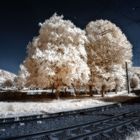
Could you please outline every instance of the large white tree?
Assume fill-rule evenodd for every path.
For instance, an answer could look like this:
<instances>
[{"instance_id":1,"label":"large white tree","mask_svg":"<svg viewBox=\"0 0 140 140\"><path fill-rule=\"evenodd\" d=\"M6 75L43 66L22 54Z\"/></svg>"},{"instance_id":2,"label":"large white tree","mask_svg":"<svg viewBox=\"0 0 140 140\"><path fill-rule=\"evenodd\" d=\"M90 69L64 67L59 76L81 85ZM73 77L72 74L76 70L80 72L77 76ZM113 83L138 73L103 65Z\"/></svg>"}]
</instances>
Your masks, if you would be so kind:
<instances>
[{"instance_id":1,"label":"large white tree","mask_svg":"<svg viewBox=\"0 0 140 140\"><path fill-rule=\"evenodd\" d=\"M89 42L88 43L86 47L88 55L88 64L90 68L92 76L91 75L91 80L93 83L97 83L99 80L101 84L101 80L99 79L106 79L110 78L111 79L110 81L114 80L115 78L119 78L120 82L121 80L121 85L124 86L125 84L125 62L128 62L131 66L132 60L132 46L120 29L119 27L107 20L97 20L95 21L91 21L86 27L86 34Z\"/></svg>"},{"instance_id":2,"label":"large white tree","mask_svg":"<svg viewBox=\"0 0 140 140\"><path fill-rule=\"evenodd\" d=\"M33 38L32 42L29 43L28 48L28 56L25 60L23 64L27 71L29 75L27 77L26 85L33 87L35 87L44 88L53 86L58 89L64 86L70 86L72 85L77 86L81 85L86 84L88 83L90 74L90 70L87 64L87 54L85 48L85 43L87 39L85 35L85 31L81 30L81 29L76 27L71 21L63 19L63 16L57 16L55 13L50 19L46 20L43 24L41 22L40 25L41 27L39 31L39 35L38 36Z\"/></svg>"}]
</instances>

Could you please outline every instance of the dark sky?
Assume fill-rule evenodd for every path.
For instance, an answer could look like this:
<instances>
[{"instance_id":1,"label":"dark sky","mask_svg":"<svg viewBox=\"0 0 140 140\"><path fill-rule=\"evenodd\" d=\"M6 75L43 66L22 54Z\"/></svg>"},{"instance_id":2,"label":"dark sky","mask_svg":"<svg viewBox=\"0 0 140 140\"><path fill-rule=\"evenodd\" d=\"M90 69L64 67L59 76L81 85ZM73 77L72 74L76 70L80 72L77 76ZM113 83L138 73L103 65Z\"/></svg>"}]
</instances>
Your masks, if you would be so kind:
<instances>
[{"instance_id":1,"label":"dark sky","mask_svg":"<svg viewBox=\"0 0 140 140\"><path fill-rule=\"evenodd\" d=\"M135 66L140 66L140 45L139 47L140 41L140 0L78 0L67 0L63 1L53 0L23 0L17 0L19 1L14 0L10 1L6 0L2 1L2 0L0 2L0 69L2 69L17 73L19 69L19 64L22 63L27 54L26 53L26 47L29 41L31 41L33 37L38 35L39 28L38 23L43 21L51 16L56 12L60 15L63 14L66 19L70 19L75 25L80 27L83 29L89 21L99 19L106 19L110 20L120 27L130 41L133 45L133 55L134 53L133 61Z\"/></svg>"}]
</instances>

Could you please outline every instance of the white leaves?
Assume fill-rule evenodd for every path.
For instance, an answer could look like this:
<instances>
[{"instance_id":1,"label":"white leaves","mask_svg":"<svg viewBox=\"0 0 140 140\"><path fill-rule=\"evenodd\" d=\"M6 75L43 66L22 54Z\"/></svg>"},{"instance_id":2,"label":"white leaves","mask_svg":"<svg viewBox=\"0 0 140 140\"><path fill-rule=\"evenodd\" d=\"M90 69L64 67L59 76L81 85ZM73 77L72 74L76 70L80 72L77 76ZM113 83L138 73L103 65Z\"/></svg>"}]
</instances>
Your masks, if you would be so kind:
<instances>
[{"instance_id":1,"label":"white leaves","mask_svg":"<svg viewBox=\"0 0 140 140\"><path fill-rule=\"evenodd\" d=\"M125 69L124 70L125 62L127 61L131 63L132 55L132 46L120 29L114 24L109 21L105 20L98 20L94 22L92 20L86 27L86 31L87 37L89 41L87 47L88 59L88 63L90 67L91 71L93 71L93 73L94 77L98 77L108 79L106 78L111 78L115 79L117 76L122 82L122 86L124 85L125 81L125 73L124 75ZM93 55L92 50L95 54L94 56ZM94 61L94 64L91 63ZM94 57L95 55L97 56L95 57Z\"/></svg>"},{"instance_id":2,"label":"white leaves","mask_svg":"<svg viewBox=\"0 0 140 140\"><path fill-rule=\"evenodd\" d=\"M41 21L38 25L41 27L42 25Z\"/></svg>"},{"instance_id":3,"label":"white leaves","mask_svg":"<svg viewBox=\"0 0 140 140\"><path fill-rule=\"evenodd\" d=\"M78 28L69 20L64 20L62 16L58 16L55 13L51 18L42 23L38 24L40 25L39 35L33 39L31 43L29 43L28 48L28 56L24 62L25 71L28 71L27 78L27 82L26 82L29 86L42 87L40 88L49 87L53 84L57 85L58 88L64 85L70 86L72 84L76 85L81 84L88 84L88 80L96 82L92 79L97 79L103 77L105 78L119 76L123 76L124 72L124 62L127 61L131 62L132 54L132 46L127 39L120 29L114 24L107 20L98 20L94 22L92 21L87 25L85 31ZM91 79L89 78L91 74Z\"/></svg>"},{"instance_id":4,"label":"white leaves","mask_svg":"<svg viewBox=\"0 0 140 140\"><path fill-rule=\"evenodd\" d=\"M72 83L76 85L76 83L87 83L89 79L90 71L87 64L87 55L84 44L87 40L85 34L85 32L75 26L71 21L67 20L63 20L63 16L57 16L55 13L51 18L42 23L39 33L39 36L35 37L32 42L28 48L28 57L25 61L24 64L30 74L27 81L28 81L29 85L33 85L37 87L49 87L54 83L59 86L68 85L70 86Z\"/></svg>"}]
</instances>

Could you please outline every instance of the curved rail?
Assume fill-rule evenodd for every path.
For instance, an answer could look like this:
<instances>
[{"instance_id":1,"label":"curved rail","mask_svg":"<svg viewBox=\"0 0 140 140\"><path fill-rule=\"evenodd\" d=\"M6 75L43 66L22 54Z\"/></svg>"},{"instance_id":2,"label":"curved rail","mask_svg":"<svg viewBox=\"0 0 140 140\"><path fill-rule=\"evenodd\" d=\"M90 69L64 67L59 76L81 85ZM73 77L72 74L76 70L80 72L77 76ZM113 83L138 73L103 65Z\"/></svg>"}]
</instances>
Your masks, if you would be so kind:
<instances>
[{"instance_id":1,"label":"curved rail","mask_svg":"<svg viewBox=\"0 0 140 140\"><path fill-rule=\"evenodd\" d=\"M110 132L114 130L116 130L118 134L118 128L125 126L127 126L137 121L139 121L140 123L140 111L139 107L130 110L124 111L124 110L118 114L111 114L107 113L107 111L111 111L109 109L113 108L114 106L114 112L117 112L115 111L120 109L117 107L121 106L117 104L114 104L112 105L101 107L96 108L99 115L106 116L104 115L108 116L107 118L99 120L96 120L76 125L74 125L62 128L50 130L42 131L35 133L29 134L25 134L20 136L4 137L0 139L3 140L27 140L31 139L40 140L40 139L51 140L57 139L58 140L73 140L92 139L96 137L98 135L102 135L102 137L108 137L110 136L106 134L106 132ZM60 114L53 117L56 117L66 115L73 115L78 112L74 111L73 110L73 114L69 112L68 112L65 114ZM85 110L87 111L86 113L94 111L93 112L96 110L90 109ZM102 109L103 109L107 110L100 113L98 112ZM86 112L84 112L80 110L77 111L82 114ZM126 104L122 105L125 106L125 105ZM131 108L133 106L132 104Z\"/></svg>"},{"instance_id":2,"label":"curved rail","mask_svg":"<svg viewBox=\"0 0 140 140\"><path fill-rule=\"evenodd\" d=\"M23 122L34 121L47 119L61 117L72 115L81 114L85 114L89 112L104 111L112 108L119 107L123 104L117 103L115 104L113 104L101 106L92 108L81 109L77 110L69 111L54 113L46 113L37 115L23 116L19 117L7 118L1 118L0 121L0 125L5 124L9 124Z\"/></svg>"},{"instance_id":3,"label":"curved rail","mask_svg":"<svg viewBox=\"0 0 140 140\"><path fill-rule=\"evenodd\" d=\"M2 140L15 140L30 139L34 139L38 138L40 139L45 138L51 140L55 139L60 140L81 140L87 138L92 138L99 134L103 133L106 131L110 131L116 128L121 127L125 125L127 125L138 120L140 121L140 109L136 111L125 112L121 114L110 117L109 118L97 121L89 122L91 123L86 123L78 125L76 125L68 127L62 129L58 129L50 131L46 131L33 134L20 136L7 138Z\"/></svg>"}]
</instances>

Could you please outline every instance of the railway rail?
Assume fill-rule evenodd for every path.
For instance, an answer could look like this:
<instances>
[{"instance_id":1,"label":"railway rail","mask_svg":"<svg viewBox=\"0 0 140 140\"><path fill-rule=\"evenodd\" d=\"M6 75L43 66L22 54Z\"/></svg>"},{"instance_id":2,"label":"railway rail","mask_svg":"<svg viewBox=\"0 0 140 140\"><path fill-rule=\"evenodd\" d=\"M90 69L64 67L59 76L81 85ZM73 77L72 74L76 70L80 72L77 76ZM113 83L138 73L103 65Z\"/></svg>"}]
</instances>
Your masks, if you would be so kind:
<instances>
[{"instance_id":1,"label":"railway rail","mask_svg":"<svg viewBox=\"0 0 140 140\"><path fill-rule=\"evenodd\" d=\"M62 117L71 115L82 114L90 112L94 112L103 111L113 108L122 106L122 103L116 103L114 104L106 105L92 108L80 109L78 110L68 111L56 113L49 113L45 112L47 113L44 112L43 114L36 115L22 116L16 117L4 118L0 118L0 125L14 123L24 122L31 121L35 121L45 119L53 118L57 118L62 116Z\"/></svg>"},{"instance_id":2,"label":"railway rail","mask_svg":"<svg viewBox=\"0 0 140 140\"><path fill-rule=\"evenodd\" d=\"M109 140L114 139L112 140L118 139L118 136L123 139L125 135L128 132L132 131L132 129L140 129L140 105L138 104L132 105L124 104L120 105L116 104L112 104L114 105L105 106L92 109L92 108L85 110L72 111L53 115L53 119L59 118L60 119L65 116L66 117L70 116L68 115L75 116L78 112L84 118L87 114L88 118L90 114L94 119L94 116L98 117L97 118L86 122L86 121L79 124L79 122L77 125L76 121L71 125L58 128L49 129L41 131L38 131L30 133L25 133L21 135L3 136L0 135L0 139L3 140L93 140L91 139L98 140L102 139L107 140ZM15 121L10 120L10 121L5 122L1 122L1 125L12 125L12 123L17 123L13 125L15 125L20 122L21 124L21 120ZM28 121L33 121L32 118L28 119L27 120L28 116L26 119L22 120L22 123ZM40 118L36 118L37 116L34 118L34 122L35 121L39 119L40 121ZM45 116L47 117L42 119L47 119L52 117L50 116ZM100 119L98 119L99 116ZM73 120L68 120L71 121Z\"/></svg>"}]
</instances>

